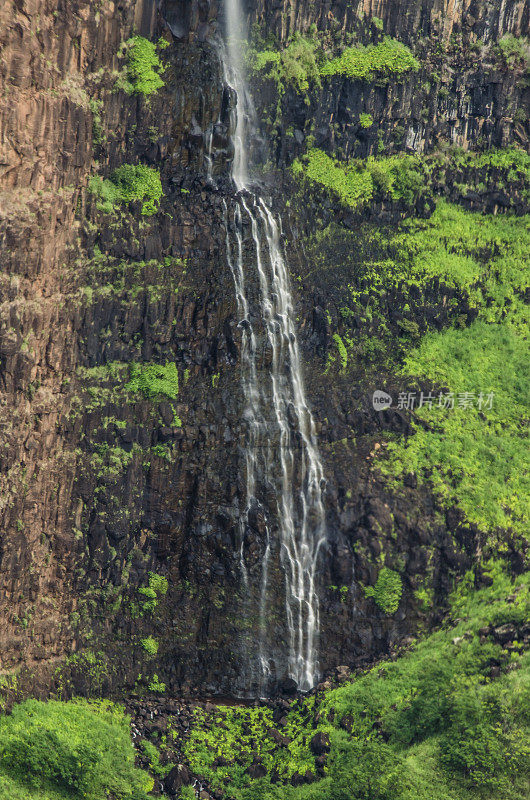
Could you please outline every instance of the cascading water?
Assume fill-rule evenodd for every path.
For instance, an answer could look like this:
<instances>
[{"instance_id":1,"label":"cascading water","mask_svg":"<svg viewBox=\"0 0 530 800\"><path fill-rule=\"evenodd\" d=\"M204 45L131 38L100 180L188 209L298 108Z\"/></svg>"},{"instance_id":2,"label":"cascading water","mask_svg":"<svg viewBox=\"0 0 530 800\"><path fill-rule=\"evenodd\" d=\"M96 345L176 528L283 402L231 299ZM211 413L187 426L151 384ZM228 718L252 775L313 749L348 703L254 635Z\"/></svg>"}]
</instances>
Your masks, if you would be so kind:
<instances>
[{"instance_id":1,"label":"cascading water","mask_svg":"<svg viewBox=\"0 0 530 800\"><path fill-rule=\"evenodd\" d=\"M285 578L285 622L288 674L303 691L312 688L318 676L317 645L319 609L316 581L319 554L326 537L323 497L325 480L316 442L315 424L306 400L288 273L282 250L279 225L265 201L250 190L248 147L250 130L256 128L253 104L244 78L242 59L245 28L239 0L225 0L227 42L224 54L226 80L237 97L232 128L234 151L232 177L238 192L232 220L226 208L228 258L235 286L242 338L242 385L245 401L244 419L247 429L245 456L247 507L241 530L241 569L248 591L252 593L244 556L244 531L250 514L258 505L257 494L259 481L274 487L277 503L279 543L271 542L271 527L266 524L259 593L257 599L259 618L258 685L262 691L270 677L273 654L278 648L270 622L270 561L276 544ZM259 313L253 313L247 288L244 247L244 225L250 224L255 254L252 265L257 271L260 300ZM265 378L259 370L256 357L257 339L252 322L255 317L264 330L271 353L270 371ZM235 247L231 247L229 228L234 231Z\"/></svg>"}]
</instances>

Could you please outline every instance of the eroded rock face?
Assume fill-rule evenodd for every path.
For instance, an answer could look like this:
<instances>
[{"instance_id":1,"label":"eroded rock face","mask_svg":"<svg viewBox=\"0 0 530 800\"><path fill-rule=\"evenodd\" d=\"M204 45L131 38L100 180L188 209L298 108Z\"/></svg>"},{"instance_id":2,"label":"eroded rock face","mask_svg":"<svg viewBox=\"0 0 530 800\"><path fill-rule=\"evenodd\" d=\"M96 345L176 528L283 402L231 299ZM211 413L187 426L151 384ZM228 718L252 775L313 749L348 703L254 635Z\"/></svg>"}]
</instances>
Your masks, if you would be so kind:
<instances>
[{"instance_id":1,"label":"eroded rock face","mask_svg":"<svg viewBox=\"0 0 530 800\"><path fill-rule=\"evenodd\" d=\"M226 256L226 220L233 193L230 183L232 94L225 84L214 37L222 25L221 3L192 0L126 3L52 2L5 2L0 11L0 407L0 671L28 667L27 684L47 690L54 683L64 692L114 691L150 680L155 673L174 692L235 694L251 691L247 654L256 635L257 619L246 615L240 565L239 522L245 506L240 344L233 284ZM329 545L321 572L321 670L367 661L388 650L414 629L418 616L413 593L427 573L441 603L450 585L450 571L464 568L473 550L473 533L458 521L441 521L429 492L412 485L394 498L369 469L380 432L405 430L409 420L396 410L377 414L366 404L369 386L343 387L322 376L329 335L321 300L334 287L323 282L314 292L295 297L307 378L328 480ZM455 52L448 81L461 103L447 108L436 94L420 134L417 87L422 80L385 90L336 80L319 99L317 124L323 148L374 153L375 140L359 139L348 118L366 101L388 137L398 124L411 126L426 151L450 131L466 147L483 131L494 145L527 137L504 112L521 104L522 92L508 74L483 73L479 61L462 72ZM387 32L409 42L432 36L461 32L467 42L493 40L507 31L519 35L529 18L523 2L456 5L418 1L404 16L397 2L365 4L364 11L382 17ZM157 215L143 216L141 202L106 214L86 189L89 176L137 161L159 168L165 195ZM171 43L163 52L165 88L149 99L115 90L119 46L134 32ZM249 14L285 39L292 30L305 30L315 21L320 29L358 30L357 10L346 3L249 3ZM125 391L130 363L177 363L180 384L177 398L132 396ZM364 597L358 583L374 583L382 549L404 574L404 596L398 612L389 619ZM280 167L302 151L312 108L287 95L275 155ZM243 556L251 577L258 578L264 546L263 532L275 500L271 486L262 486L260 506L253 509L244 536ZM142 606L150 572L168 578L168 589L148 611ZM304 257L297 236L286 237L293 271ZM272 578L280 616L285 592L280 570ZM253 244L248 227L243 245L250 261ZM258 366L267 371L270 353L263 347ZM287 145L286 131L294 125L301 134ZM208 178L207 158L210 151L216 187ZM155 654L144 644L150 636L159 644ZM295 232L300 225L294 217L284 221Z\"/></svg>"}]
</instances>

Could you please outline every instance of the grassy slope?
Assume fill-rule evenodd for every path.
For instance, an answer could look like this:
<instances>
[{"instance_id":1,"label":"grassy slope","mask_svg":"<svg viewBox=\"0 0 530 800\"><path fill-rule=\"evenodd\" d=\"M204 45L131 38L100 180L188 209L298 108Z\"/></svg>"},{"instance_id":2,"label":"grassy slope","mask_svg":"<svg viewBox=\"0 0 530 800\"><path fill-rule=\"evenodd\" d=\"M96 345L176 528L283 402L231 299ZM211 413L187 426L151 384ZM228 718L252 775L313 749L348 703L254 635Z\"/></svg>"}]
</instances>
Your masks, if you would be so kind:
<instances>
[{"instance_id":1,"label":"grassy slope","mask_svg":"<svg viewBox=\"0 0 530 800\"><path fill-rule=\"evenodd\" d=\"M455 410L436 407L418 409L414 436L390 444L391 462L383 465L388 474L396 476L408 471L428 480L446 503L459 505L467 519L492 538L497 529L511 530L526 537L530 528L530 500L528 423L530 412L530 360L527 336L529 313L523 299L530 257L530 221L527 217L481 216L440 203L438 211L428 223L413 223L407 246L412 253L412 274L436 275L446 285L455 285L468 295L470 305L476 309L477 319L467 328L452 327L443 331L428 333L406 356L401 373L409 383L432 386L434 395L443 386L455 394ZM491 391L494 395L491 408L477 406L480 393L486 397ZM459 407L460 395L465 392L473 393L469 407Z\"/></svg>"},{"instance_id":2,"label":"grassy slope","mask_svg":"<svg viewBox=\"0 0 530 800\"><path fill-rule=\"evenodd\" d=\"M493 546L500 547L508 530L525 539L530 528L530 502L528 424L530 408L530 363L528 339L529 308L525 300L530 254L530 216L480 215L439 200L435 212L428 220L411 219L402 223L397 230L381 232L368 227L362 263L352 263L335 317L339 327L333 334L327 367L343 372L366 360L369 369L379 366L398 378L401 392L417 392L413 417L414 436L396 438L378 455L378 465L398 491L404 474L415 473L419 481L428 482L445 505L458 506L468 521L473 522ZM318 259L323 242L331 254L333 242L351 234L338 233L335 225L316 233L311 246ZM455 409L439 408L438 399L441 390L453 392ZM429 311L438 312L442 306L448 314L444 326L430 324ZM435 396L433 407L416 408L421 390ZM463 392L472 392L466 408L458 406ZM485 402L490 392L494 395L491 409ZM352 328L352 321L360 319L361 329ZM397 308L400 316L397 331L394 315Z\"/></svg>"},{"instance_id":3,"label":"grassy slope","mask_svg":"<svg viewBox=\"0 0 530 800\"><path fill-rule=\"evenodd\" d=\"M524 800L530 790L530 653L515 648L508 652L490 636L480 635L481 628L509 623L519 626L530 616L530 573L511 581L496 563L488 566L493 585L474 592L470 575L451 599L454 624L428 636L395 662L383 662L354 682L292 706L282 731L292 740L288 747L275 747L266 731L273 726L267 709L218 709L209 719L201 711L187 751L193 770L223 792L223 797L241 800L451 800L494 796L497 800ZM291 775L316 766L308 743L318 730L328 734L332 742L327 775L315 783L298 787L289 785ZM253 781L245 770L258 753L267 769L269 776ZM491 664L501 665L501 676L491 680ZM279 784L269 781L273 768L279 773ZM346 718L352 730L350 734L339 725ZM228 766L216 766L218 756L225 757Z\"/></svg>"},{"instance_id":4,"label":"grassy slope","mask_svg":"<svg viewBox=\"0 0 530 800\"><path fill-rule=\"evenodd\" d=\"M68 703L53 701L46 703L34 700L28 700L14 708L12 714L0 718L0 800L63 800L69 799L100 800L111 796L117 800L145 800L153 785L150 775L134 767L135 752L130 739L129 722L121 707L102 701L77 700Z\"/></svg>"}]
</instances>

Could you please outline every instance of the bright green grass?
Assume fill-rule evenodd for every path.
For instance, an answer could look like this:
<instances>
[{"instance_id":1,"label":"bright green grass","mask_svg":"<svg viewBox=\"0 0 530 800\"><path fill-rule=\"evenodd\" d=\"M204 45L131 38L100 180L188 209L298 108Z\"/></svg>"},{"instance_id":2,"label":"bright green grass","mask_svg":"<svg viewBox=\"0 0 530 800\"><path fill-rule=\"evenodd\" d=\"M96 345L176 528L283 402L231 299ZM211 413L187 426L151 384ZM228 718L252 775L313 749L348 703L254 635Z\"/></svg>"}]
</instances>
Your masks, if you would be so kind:
<instances>
[{"instance_id":1,"label":"bright green grass","mask_svg":"<svg viewBox=\"0 0 530 800\"><path fill-rule=\"evenodd\" d=\"M507 325L490 325L478 320L467 329L428 334L404 362L403 375L416 375L434 385L450 388L458 403L458 393L475 392L472 407L449 410L437 407L418 409L417 415L428 424L427 429L416 423L412 437L389 443L391 461L383 466L387 474L398 476L405 472L415 472L420 480L427 479L447 505L455 504L464 512L467 519L475 524L494 541L496 528L511 529L526 537L530 528L530 467L528 429L530 410L530 361L527 341ZM494 392L492 408L479 411L476 400L481 392L485 395Z\"/></svg>"},{"instance_id":2,"label":"bright green grass","mask_svg":"<svg viewBox=\"0 0 530 800\"><path fill-rule=\"evenodd\" d=\"M530 505L528 421L530 409L530 361L527 337L528 307L523 300L530 260L530 229L528 217L481 216L441 203L430 221L412 221L395 239L397 271L393 273L392 264L367 266L385 283L384 275L420 284L433 277L467 292L471 306L477 309L478 319L467 328L428 333L405 359L402 376L416 376L422 383L451 390L455 396L455 410L422 407L416 413L428 426L415 425L413 436L389 444L390 461L383 464L383 471L394 476L413 471L422 480L428 480L445 503L458 505L469 519L494 540L496 529L510 529L527 536L530 522ZM493 408L478 410L478 395L494 393ZM458 394L474 392L473 404L468 408L458 408Z\"/></svg>"},{"instance_id":3,"label":"bright green grass","mask_svg":"<svg viewBox=\"0 0 530 800\"><path fill-rule=\"evenodd\" d=\"M11 714L0 718L0 800L105 800L110 797L116 800L146 800L154 785L149 775L134 766L135 752L131 742L128 720L121 707L102 701L41 702L36 700L28 700L14 708Z\"/></svg>"},{"instance_id":4,"label":"bright green grass","mask_svg":"<svg viewBox=\"0 0 530 800\"><path fill-rule=\"evenodd\" d=\"M239 800L483 800L525 800L530 789L530 654L504 650L491 636L482 641L479 631L486 625L522 624L530 615L530 572L512 580L503 571L499 563L490 562L482 566L490 576L493 586L474 591L472 573L467 575L451 598L451 614L456 623L426 637L398 660L382 662L351 683L293 706L284 730L293 741L285 748L273 748L266 729L273 724L269 708L218 709L207 721L203 711L198 712L186 752L194 771L204 776L228 798ZM331 748L326 777L312 784L295 788L284 782L294 769L303 773L312 760L308 744L318 730L330 735ZM245 770L255 754L261 755L269 775L253 781ZM490 664L501 664L501 677L490 679ZM269 771L276 765L281 782L272 784ZM227 766L216 768L212 765L219 755L227 759ZM348 715L351 735L340 727L340 721Z\"/></svg>"}]
</instances>

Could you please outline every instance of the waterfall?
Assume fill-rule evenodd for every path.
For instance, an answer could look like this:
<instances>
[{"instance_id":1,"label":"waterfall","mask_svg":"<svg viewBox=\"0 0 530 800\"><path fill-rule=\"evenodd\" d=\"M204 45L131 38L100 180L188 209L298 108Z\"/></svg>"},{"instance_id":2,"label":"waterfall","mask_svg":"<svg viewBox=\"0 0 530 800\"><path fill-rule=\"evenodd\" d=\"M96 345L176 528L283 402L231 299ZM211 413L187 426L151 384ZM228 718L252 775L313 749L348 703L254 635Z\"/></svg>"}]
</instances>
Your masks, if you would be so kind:
<instances>
[{"instance_id":1,"label":"waterfall","mask_svg":"<svg viewBox=\"0 0 530 800\"><path fill-rule=\"evenodd\" d=\"M314 420L306 399L288 272L281 243L281 223L275 217L263 198L250 188L248 145L252 131L257 129L254 107L244 76L242 55L245 38L245 26L239 0L225 0L226 20L225 77L236 97L232 126L234 150L232 176L237 192L232 218L225 205L228 261L235 285L239 325L242 330L241 359L241 380L245 405L243 417L247 429L245 455L246 477L246 513L241 521L241 569L246 590L250 597L252 591L244 555L245 530L249 516L259 505L257 494L260 480L275 487L279 542L272 541L270 523L266 522L259 591L257 601L259 618L258 669L257 683L262 691L270 677L273 654L282 643L287 660L287 672L302 691L310 689L318 678L317 638L319 627L319 607L316 581L319 553L326 539L325 514L323 500L325 481L317 445ZM275 634L270 623L270 573L272 553L277 548L285 583L284 624L287 642L272 642ZM270 370L266 376L259 370L256 355L258 345L254 326L264 330L264 339L272 354ZM256 270L259 289L259 306L256 310L248 298L249 269ZM250 262L244 250L244 228L250 225L254 256ZM229 229L233 230L235 245L231 246Z\"/></svg>"}]
</instances>

